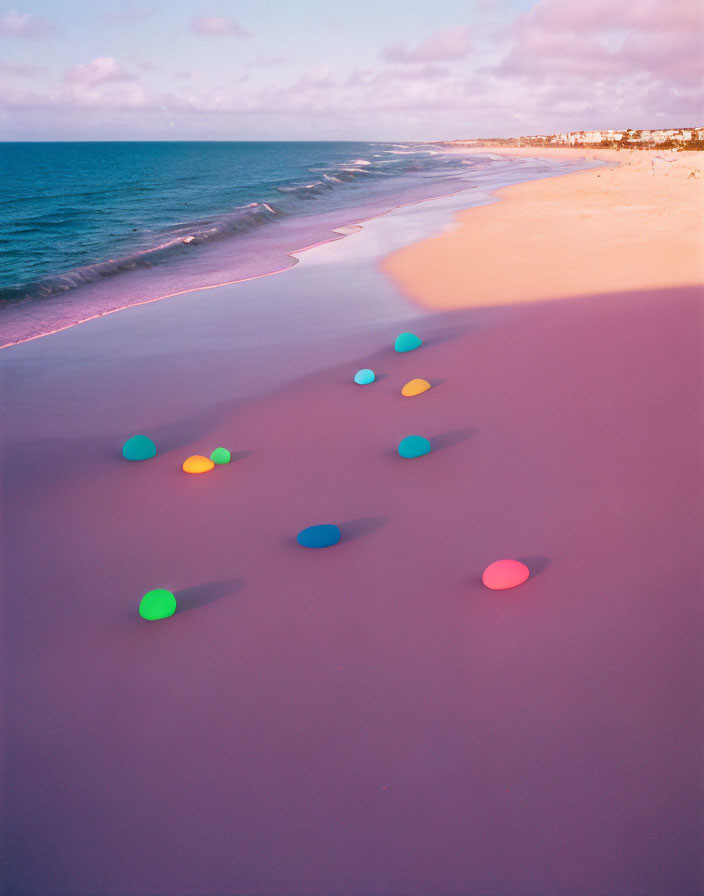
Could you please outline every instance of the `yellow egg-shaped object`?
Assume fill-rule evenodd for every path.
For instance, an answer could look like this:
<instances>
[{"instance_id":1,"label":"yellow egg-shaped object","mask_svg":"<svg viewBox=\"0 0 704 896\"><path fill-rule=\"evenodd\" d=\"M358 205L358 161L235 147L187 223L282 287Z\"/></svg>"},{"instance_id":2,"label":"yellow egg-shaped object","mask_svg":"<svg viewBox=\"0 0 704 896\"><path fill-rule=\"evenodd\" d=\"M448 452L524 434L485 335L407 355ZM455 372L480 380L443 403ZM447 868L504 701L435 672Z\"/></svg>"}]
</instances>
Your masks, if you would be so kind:
<instances>
[{"instance_id":1,"label":"yellow egg-shaped object","mask_svg":"<svg viewBox=\"0 0 704 896\"><path fill-rule=\"evenodd\" d=\"M402 389L402 395L406 397L416 396L430 389L431 385L427 380L416 378L405 384Z\"/></svg>"},{"instance_id":2,"label":"yellow egg-shaped object","mask_svg":"<svg viewBox=\"0 0 704 896\"><path fill-rule=\"evenodd\" d=\"M203 473L212 470L216 464L209 458L201 455L194 455L187 458L183 463L183 470L188 473Z\"/></svg>"}]
</instances>

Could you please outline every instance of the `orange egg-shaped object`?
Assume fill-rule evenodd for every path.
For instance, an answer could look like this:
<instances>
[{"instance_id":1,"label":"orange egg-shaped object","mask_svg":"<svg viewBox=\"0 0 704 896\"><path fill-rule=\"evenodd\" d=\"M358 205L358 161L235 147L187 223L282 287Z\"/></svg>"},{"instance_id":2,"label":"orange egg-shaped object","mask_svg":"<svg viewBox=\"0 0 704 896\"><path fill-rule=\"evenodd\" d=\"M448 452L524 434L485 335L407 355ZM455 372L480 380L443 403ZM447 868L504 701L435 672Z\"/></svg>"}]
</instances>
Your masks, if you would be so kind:
<instances>
[{"instance_id":1,"label":"orange egg-shaped object","mask_svg":"<svg viewBox=\"0 0 704 896\"><path fill-rule=\"evenodd\" d=\"M216 464L209 458L201 455L194 455L187 458L183 463L182 469L188 473L203 473L212 470Z\"/></svg>"},{"instance_id":2,"label":"orange egg-shaped object","mask_svg":"<svg viewBox=\"0 0 704 896\"><path fill-rule=\"evenodd\" d=\"M427 380L416 378L405 384L402 389L402 395L406 397L410 397L418 395L430 389L431 385Z\"/></svg>"},{"instance_id":3,"label":"orange egg-shaped object","mask_svg":"<svg viewBox=\"0 0 704 896\"><path fill-rule=\"evenodd\" d=\"M492 563L483 571L482 580L485 587L494 590L500 590L512 588L525 582L530 577L530 571L524 563L511 559L503 559Z\"/></svg>"}]
</instances>

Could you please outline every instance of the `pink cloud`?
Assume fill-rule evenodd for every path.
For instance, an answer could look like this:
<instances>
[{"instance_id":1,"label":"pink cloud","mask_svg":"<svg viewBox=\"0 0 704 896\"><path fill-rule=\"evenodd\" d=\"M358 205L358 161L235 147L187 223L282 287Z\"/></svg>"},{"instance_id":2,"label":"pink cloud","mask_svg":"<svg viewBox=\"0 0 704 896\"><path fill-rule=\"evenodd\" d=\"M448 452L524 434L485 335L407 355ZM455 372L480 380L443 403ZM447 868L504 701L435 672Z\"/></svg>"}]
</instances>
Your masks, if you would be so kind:
<instances>
[{"instance_id":1,"label":"pink cloud","mask_svg":"<svg viewBox=\"0 0 704 896\"><path fill-rule=\"evenodd\" d=\"M46 72L45 68L29 64L22 63L10 62L0 59L0 73L11 76L14 75L25 78L34 78Z\"/></svg>"},{"instance_id":2,"label":"pink cloud","mask_svg":"<svg viewBox=\"0 0 704 896\"><path fill-rule=\"evenodd\" d=\"M28 13L22 13L15 9L9 9L0 18L0 35L9 37L30 38L35 38L47 36L55 30L55 25L44 18L33 16Z\"/></svg>"},{"instance_id":3,"label":"pink cloud","mask_svg":"<svg viewBox=\"0 0 704 896\"><path fill-rule=\"evenodd\" d=\"M191 20L190 26L193 31L200 34L210 36L215 36L232 35L240 37L248 36L249 32L233 20L225 17L211 16L213 17L196 17Z\"/></svg>"},{"instance_id":4,"label":"pink cloud","mask_svg":"<svg viewBox=\"0 0 704 896\"><path fill-rule=\"evenodd\" d=\"M345 86L382 85L396 81L429 81L448 76L451 70L446 67L431 64L420 67L384 69L380 71L375 71L370 69L360 70L355 70L345 82Z\"/></svg>"},{"instance_id":5,"label":"pink cloud","mask_svg":"<svg viewBox=\"0 0 704 896\"><path fill-rule=\"evenodd\" d=\"M704 16L704 8L698 0L670 0L666 4L659 0L641 0L629 3L617 3L612 0L591 0L587 4L581 0L540 0L520 21L525 24L533 25L551 31L566 32L570 31L578 33L583 31L600 32L616 28L623 28L650 31L681 31L701 29Z\"/></svg>"},{"instance_id":6,"label":"pink cloud","mask_svg":"<svg viewBox=\"0 0 704 896\"><path fill-rule=\"evenodd\" d=\"M32 91L18 90L0 81L0 108L7 108L23 110L30 110L50 107L52 104L50 98L45 95Z\"/></svg>"},{"instance_id":7,"label":"pink cloud","mask_svg":"<svg viewBox=\"0 0 704 896\"><path fill-rule=\"evenodd\" d=\"M583 74L597 78L645 72L660 78L682 78L701 77L703 59L701 29L704 10L698 0L669 0L668 5L656 0L642 0L638 3L614 3L610 0L592 0L588 4L578 0L543 0L509 27L506 34L512 42L512 47L498 69L498 73L556 77L562 74Z\"/></svg>"},{"instance_id":8,"label":"pink cloud","mask_svg":"<svg viewBox=\"0 0 704 896\"><path fill-rule=\"evenodd\" d=\"M163 108L167 101L172 102L174 98L158 94L137 80L107 80L100 82L76 82L68 84L53 102L59 107L68 108L73 107L94 109L101 112L112 110L129 110L142 111Z\"/></svg>"},{"instance_id":9,"label":"pink cloud","mask_svg":"<svg viewBox=\"0 0 704 896\"><path fill-rule=\"evenodd\" d=\"M78 64L70 68L64 75L64 81L68 83L87 85L96 85L108 82L124 81L132 81L136 78L121 67L113 57L107 57L101 56L85 64Z\"/></svg>"},{"instance_id":10,"label":"pink cloud","mask_svg":"<svg viewBox=\"0 0 704 896\"><path fill-rule=\"evenodd\" d=\"M63 83L35 93L17 89L31 71L9 70L15 63L0 63L0 106L12 106L12 112L0 112L0 122L43 121L43 109L54 110L59 121L78 120L84 133L92 127L85 121L130 122L135 134L156 132L170 119L184 133L229 135L234 127L269 137L300 132L302 136L383 139L403 136L418 139L544 133L582 128L688 126L702 120L703 89L698 6L689 0L670 0L664 13L662 0L641 0L619 7L610 0L542 0L508 26L492 25L500 31L497 41L479 25L471 31L478 49L463 66L450 65L470 52L470 34L463 25L437 32L420 43L397 43L383 51L387 61L351 72L335 65L307 69L300 64L289 79L258 78L263 68L297 60L261 55L245 66L250 75L213 75L188 69L188 61L174 62L170 92L157 86L168 73L152 78L135 57L123 59L127 69L107 55L67 70ZM244 30L228 19L215 19L198 32L205 35L238 35Z\"/></svg>"},{"instance_id":11,"label":"pink cloud","mask_svg":"<svg viewBox=\"0 0 704 896\"><path fill-rule=\"evenodd\" d=\"M391 61L401 63L422 63L444 61L462 58L468 53L471 48L470 31L466 26L458 25L435 32L415 47L409 47L403 42L399 41L387 46L382 52L382 56Z\"/></svg>"}]
</instances>

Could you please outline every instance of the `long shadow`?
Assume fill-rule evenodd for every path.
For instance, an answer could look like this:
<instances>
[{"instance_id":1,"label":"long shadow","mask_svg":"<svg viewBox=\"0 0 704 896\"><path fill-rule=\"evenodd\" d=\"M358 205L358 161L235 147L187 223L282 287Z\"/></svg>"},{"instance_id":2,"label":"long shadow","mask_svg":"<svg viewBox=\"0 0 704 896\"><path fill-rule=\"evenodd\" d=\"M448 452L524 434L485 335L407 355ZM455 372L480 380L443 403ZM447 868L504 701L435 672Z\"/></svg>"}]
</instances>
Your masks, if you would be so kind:
<instances>
[{"instance_id":1,"label":"long shadow","mask_svg":"<svg viewBox=\"0 0 704 896\"><path fill-rule=\"evenodd\" d=\"M135 432L143 432L153 438L157 446L157 451L162 453L183 447L204 436L214 428L221 418L224 410L228 408L228 403L222 402L218 404L186 416L178 420L147 427L141 430L135 429ZM121 443L118 448L118 453L121 453Z\"/></svg>"},{"instance_id":2,"label":"long shadow","mask_svg":"<svg viewBox=\"0 0 704 896\"><path fill-rule=\"evenodd\" d=\"M475 427L465 427L452 430L437 435L430 438L431 446L434 451L441 450L461 443L466 441L475 435L479 430Z\"/></svg>"},{"instance_id":3,"label":"long shadow","mask_svg":"<svg viewBox=\"0 0 704 896\"><path fill-rule=\"evenodd\" d=\"M340 528L342 535L342 541L353 541L366 536L384 527L389 521L389 517L383 516L370 517L354 519L340 524Z\"/></svg>"},{"instance_id":4,"label":"long shadow","mask_svg":"<svg viewBox=\"0 0 704 896\"><path fill-rule=\"evenodd\" d=\"M242 587L243 581L237 578L225 580L215 581L180 590L175 593L177 604L177 614L197 609L220 600L231 595Z\"/></svg>"},{"instance_id":5,"label":"long shadow","mask_svg":"<svg viewBox=\"0 0 704 896\"><path fill-rule=\"evenodd\" d=\"M433 330L432 322L423 327L428 334L425 338L420 334L423 341L423 347L431 347L449 342L466 334L472 327L464 322L460 323L455 323L450 326L444 326Z\"/></svg>"},{"instance_id":6,"label":"long shadow","mask_svg":"<svg viewBox=\"0 0 704 896\"><path fill-rule=\"evenodd\" d=\"M536 556L531 556L516 558L521 562L525 564L528 568L532 577L538 575L544 571L550 566L552 562L551 558L545 556L535 555Z\"/></svg>"},{"instance_id":7,"label":"long shadow","mask_svg":"<svg viewBox=\"0 0 704 896\"><path fill-rule=\"evenodd\" d=\"M250 450L244 450L240 451L235 451L231 452L231 457L230 462L234 462L245 459L253 454L254 452Z\"/></svg>"},{"instance_id":8,"label":"long shadow","mask_svg":"<svg viewBox=\"0 0 704 896\"><path fill-rule=\"evenodd\" d=\"M337 524L341 532L341 544L351 541L355 541L372 533L380 529L388 523L390 518L385 516L358 518ZM285 544L290 547L300 550L300 546L295 535L285 539Z\"/></svg>"},{"instance_id":9,"label":"long shadow","mask_svg":"<svg viewBox=\"0 0 704 896\"><path fill-rule=\"evenodd\" d=\"M106 431L75 436L39 438L8 443L4 447L4 452L12 466L16 465L25 471L24 479L30 484L36 478L42 481L48 478L54 479L66 475L74 475L79 467L82 475L92 472L100 473L114 466L115 460L125 463L122 457L122 444L133 433L144 433L156 441L157 457L150 463L159 462L160 455L206 437L218 423L224 413L230 411L231 403L223 402L206 409L165 424L149 425L136 424L131 431L114 432ZM233 452L232 459L237 460L247 456L252 452Z\"/></svg>"}]
</instances>

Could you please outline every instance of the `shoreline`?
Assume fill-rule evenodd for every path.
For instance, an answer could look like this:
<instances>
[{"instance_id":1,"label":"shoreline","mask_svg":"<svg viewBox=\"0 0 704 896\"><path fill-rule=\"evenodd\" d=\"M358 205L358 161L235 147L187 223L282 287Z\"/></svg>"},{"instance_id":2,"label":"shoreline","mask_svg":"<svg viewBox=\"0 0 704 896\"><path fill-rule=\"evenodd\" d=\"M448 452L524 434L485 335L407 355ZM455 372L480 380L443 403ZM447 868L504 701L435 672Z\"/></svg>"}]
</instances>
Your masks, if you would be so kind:
<instances>
[{"instance_id":1,"label":"shoreline","mask_svg":"<svg viewBox=\"0 0 704 896\"><path fill-rule=\"evenodd\" d=\"M502 305L597 292L704 284L704 250L701 239L704 228L704 158L701 153L680 153L658 173L640 151L596 150L588 156L617 166L571 173L569 177L507 186L497 192L502 202L457 215L454 230L391 254L381 268L391 276L410 300L437 311L479 305ZM513 148L508 155L528 155L528 148ZM554 150L553 157L563 157L573 150ZM473 277L465 276L469 266Z\"/></svg>"},{"instance_id":2,"label":"shoreline","mask_svg":"<svg viewBox=\"0 0 704 896\"><path fill-rule=\"evenodd\" d=\"M456 195L466 191L462 190L453 193L398 205L387 210L347 224L343 224L330 229L331 237L291 251L286 255L292 262L283 267L246 277L205 285L196 286L121 306L82 319L50 331L41 333L13 342L0 345L0 350L19 345L75 327L87 322L97 320L119 312L175 297L230 286L284 273L292 269L300 260L298 256L317 248L327 245L352 234L369 222L383 217L397 210L424 202L430 202ZM346 229L350 233L343 233Z\"/></svg>"},{"instance_id":3,"label":"shoreline","mask_svg":"<svg viewBox=\"0 0 704 896\"><path fill-rule=\"evenodd\" d=\"M97 320L128 309L180 296L239 284L289 271L300 261L299 256L309 251L345 238L359 228L370 222L406 208L425 203L448 199L478 189L488 192L487 202L491 202L496 190L491 187L488 191L479 184L468 182L465 187L446 194L401 202L382 211L341 223L328 229L329 237L304 246L287 251L285 254L290 263L281 267L248 276L205 285L190 286L184 289L160 294L156 296L107 309L95 314L90 314L53 329L27 335L0 345L0 350L23 344L42 337L55 334L90 321ZM51 310L55 313L59 305L76 299L80 302L81 296L76 297L72 289L65 294L60 294L45 301L54 303ZM9 314L21 315L23 309L21 304L8 306L6 310ZM25 306L35 311L40 300L35 300ZM31 329L34 324L32 313L25 329ZM99 284L103 287L109 286L109 280ZM554 176L559 176L564 172L555 172ZM582 160L576 159L577 164Z\"/></svg>"}]
</instances>

